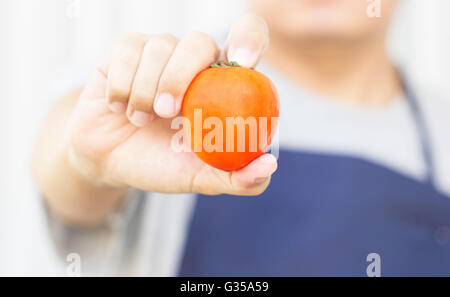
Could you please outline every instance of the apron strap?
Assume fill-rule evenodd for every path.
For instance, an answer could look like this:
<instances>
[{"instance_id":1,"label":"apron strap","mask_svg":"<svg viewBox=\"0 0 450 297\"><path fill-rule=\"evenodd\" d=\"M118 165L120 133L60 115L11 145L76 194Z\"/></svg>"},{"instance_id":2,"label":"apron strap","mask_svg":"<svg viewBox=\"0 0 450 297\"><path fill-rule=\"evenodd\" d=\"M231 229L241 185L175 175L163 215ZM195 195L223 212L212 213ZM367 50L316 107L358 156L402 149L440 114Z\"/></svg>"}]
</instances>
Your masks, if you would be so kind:
<instances>
[{"instance_id":1,"label":"apron strap","mask_svg":"<svg viewBox=\"0 0 450 297\"><path fill-rule=\"evenodd\" d=\"M427 170L426 182L433 185L435 179L435 173L434 160L431 145L430 135L423 112L420 106L417 98L414 92L407 82L406 76L400 73L401 82L412 116L416 131L419 137L420 144L423 157Z\"/></svg>"}]
</instances>

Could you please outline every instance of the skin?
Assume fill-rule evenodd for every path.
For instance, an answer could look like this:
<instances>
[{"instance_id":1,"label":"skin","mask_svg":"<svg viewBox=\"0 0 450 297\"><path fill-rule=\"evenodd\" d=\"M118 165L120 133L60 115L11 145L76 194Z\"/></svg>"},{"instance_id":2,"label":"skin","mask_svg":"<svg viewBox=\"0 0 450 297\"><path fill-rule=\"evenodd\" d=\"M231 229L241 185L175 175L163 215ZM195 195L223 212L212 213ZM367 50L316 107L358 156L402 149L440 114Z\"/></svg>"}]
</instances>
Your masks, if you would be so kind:
<instances>
[{"instance_id":1,"label":"skin","mask_svg":"<svg viewBox=\"0 0 450 297\"><path fill-rule=\"evenodd\" d=\"M150 35L135 33L126 34L113 46L96 68L90 81L82 91L73 92L61 99L51 111L39 137L33 157L33 169L36 180L50 209L68 223L83 226L95 225L103 221L120 203L126 193L135 188L153 192L176 193L187 193L257 195L263 192L269 184L271 174L277 169L276 158L268 154L263 155L244 168L233 172L227 172L216 169L203 162L191 152L176 152L171 149L171 138L177 131L170 128L171 119L179 114L184 93L195 75L223 56L230 59L241 59L243 66L254 67L268 44L268 31L265 22L259 17L248 15L243 17L232 27L226 46L221 51L210 36L200 33L190 33L180 40L171 35ZM238 55L242 50L253 55L244 61Z\"/></svg>"},{"instance_id":2,"label":"skin","mask_svg":"<svg viewBox=\"0 0 450 297\"><path fill-rule=\"evenodd\" d=\"M361 104L380 107L399 95L402 91L398 75L395 68L386 51L386 40L390 23L400 0L381 1L381 18L369 18L366 12L370 2L362 0L279 0L250 0L250 6L253 11L264 18L270 29L270 46L264 57L265 62L287 75L304 87L321 94L352 104Z\"/></svg>"},{"instance_id":3,"label":"skin","mask_svg":"<svg viewBox=\"0 0 450 297\"><path fill-rule=\"evenodd\" d=\"M365 13L368 2L357 0L250 0L252 11L263 18L252 15L243 16L231 29L225 46L221 50L208 35L194 32L179 40L170 35L127 34L116 43L99 63L90 81L83 90L71 92L55 105L44 124L33 155L33 170L38 185L50 209L67 222L81 226L97 225L119 205L127 192L134 188L167 193L189 192L211 194L227 193L242 195L257 195L266 189L278 163L272 155L263 155L242 169L231 173L212 168L199 160L193 153L175 153L170 148L170 139L175 131L170 129L170 119L179 114L184 93L195 75L219 58L237 61L241 66L252 67L256 65L266 50L265 61L305 87L344 101L352 101L359 104L380 105L390 101L401 90L395 70L385 51L386 32L397 0L383 1L382 18L374 20L367 17Z\"/></svg>"}]
</instances>

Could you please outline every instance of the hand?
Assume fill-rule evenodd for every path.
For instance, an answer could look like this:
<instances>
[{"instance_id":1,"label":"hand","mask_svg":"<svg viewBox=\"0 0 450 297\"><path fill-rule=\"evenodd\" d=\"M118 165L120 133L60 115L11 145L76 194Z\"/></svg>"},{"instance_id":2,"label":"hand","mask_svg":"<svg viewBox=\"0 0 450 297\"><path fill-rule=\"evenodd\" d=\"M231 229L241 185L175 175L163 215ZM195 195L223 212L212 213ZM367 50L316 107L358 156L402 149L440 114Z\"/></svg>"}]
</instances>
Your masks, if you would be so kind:
<instances>
[{"instance_id":1,"label":"hand","mask_svg":"<svg viewBox=\"0 0 450 297\"><path fill-rule=\"evenodd\" d=\"M170 128L171 119L180 113L184 93L195 76L221 57L235 61L246 67L254 67L268 44L268 31L265 22L257 17L249 15L241 18L231 29L225 48L221 52L211 37L201 33L191 33L180 40L169 34L149 35L135 33L127 34L115 44L97 68L91 80L85 88L71 117L66 135L68 136L67 147L72 165L84 175L101 183L118 186L129 186L149 191L172 193L191 192L209 194L226 193L240 195L257 195L267 188L272 173L277 169L276 159L267 153L240 170L233 172L227 172L216 169L204 163L191 152L174 152L171 147L171 138L177 131Z\"/></svg>"}]
</instances>

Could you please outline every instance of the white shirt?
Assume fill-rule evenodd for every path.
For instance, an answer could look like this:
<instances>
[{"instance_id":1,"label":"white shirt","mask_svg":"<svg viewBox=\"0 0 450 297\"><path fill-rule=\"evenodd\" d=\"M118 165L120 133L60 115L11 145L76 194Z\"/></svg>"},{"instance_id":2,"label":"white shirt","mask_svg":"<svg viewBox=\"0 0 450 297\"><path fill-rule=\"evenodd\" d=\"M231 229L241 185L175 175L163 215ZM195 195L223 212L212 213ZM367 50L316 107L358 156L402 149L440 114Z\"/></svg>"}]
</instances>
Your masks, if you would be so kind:
<instances>
[{"instance_id":1,"label":"white shirt","mask_svg":"<svg viewBox=\"0 0 450 297\"><path fill-rule=\"evenodd\" d=\"M297 150L356 156L387 167L417 180L425 179L426 168L421 151L419 140L406 99L399 97L382 107L371 107L342 102L304 90L284 76L264 64L258 69L272 79L278 90L280 97L280 112L279 141L281 147ZM61 264L53 269L46 269L45 274L66 275L66 256L71 253L78 253L81 258L81 275L129 275L172 276L177 275L179 263L182 256L187 231L195 202L195 195L189 194L172 195L157 193L147 193L138 191L129 198L120 212L111 217L110 221L103 226L89 230L78 230L65 226L55 218L50 219L49 237L56 244L53 253L58 253ZM425 116L430 135L437 176L435 182L439 190L450 196L450 138L448 134L450 126L450 100L445 100L427 92L416 91L415 92ZM66 92L70 89L68 85L78 86L83 79L75 78L72 70L69 76L58 83L59 90L55 94ZM89 72L78 71L87 78Z\"/></svg>"}]
</instances>

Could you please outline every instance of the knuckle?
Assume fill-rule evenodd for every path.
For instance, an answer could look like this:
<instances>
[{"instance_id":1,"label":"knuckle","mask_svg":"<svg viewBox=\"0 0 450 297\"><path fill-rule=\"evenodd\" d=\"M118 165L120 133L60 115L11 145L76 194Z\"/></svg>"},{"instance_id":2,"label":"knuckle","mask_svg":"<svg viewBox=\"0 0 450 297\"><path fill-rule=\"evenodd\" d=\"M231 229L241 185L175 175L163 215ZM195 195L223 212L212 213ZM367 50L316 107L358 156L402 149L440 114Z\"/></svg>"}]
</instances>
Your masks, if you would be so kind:
<instances>
[{"instance_id":1,"label":"knuckle","mask_svg":"<svg viewBox=\"0 0 450 297\"><path fill-rule=\"evenodd\" d=\"M160 55L166 54L172 52L177 41L175 37L169 34L164 34L153 37L152 39L149 43L149 47L151 47L153 51Z\"/></svg>"},{"instance_id":2,"label":"knuckle","mask_svg":"<svg viewBox=\"0 0 450 297\"><path fill-rule=\"evenodd\" d=\"M200 32L191 32L186 35L186 40L187 40L193 43L196 50L203 49L201 48L208 50L213 50L215 51L217 47L215 42L213 38L208 35L208 34Z\"/></svg>"},{"instance_id":3,"label":"knuckle","mask_svg":"<svg viewBox=\"0 0 450 297\"><path fill-rule=\"evenodd\" d=\"M201 32L196 31L192 31L188 33L187 32L186 39L193 39L197 40L206 41L210 39L212 40L212 39L208 34Z\"/></svg>"},{"instance_id":4,"label":"knuckle","mask_svg":"<svg viewBox=\"0 0 450 297\"><path fill-rule=\"evenodd\" d=\"M134 32L129 32L124 34L119 38L119 42L124 42L124 43L136 41L141 41L145 38L144 37L145 34Z\"/></svg>"},{"instance_id":5,"label":"knuckle","mask_svg":"<svg viewBox=\"0 0 450 297\"><path fill-rule=\"evenodd\" d=\"M158 38L164 41L172 43L176 43L178 40L175 36L169 33L161 33L163 34L155 35L155 38Z\"/></svg>"},{"instance_id":6,"label":"knuckle","mask_svg":"<svg viewBox=\"0 0 450 297\"><path fill-rule=\"evenodd\" d=\"M133 108L137 110L144 111L151 111L152 109L153 102L153 98L147 94L144 93L140 91L133 91L133 92L130 98L130 103Z\"/></svg>"},{"instance_id":7,"label":"knuckle","mask_svg":"<svg viewBox=\"0 0 450 297\"><path fill-rule=\"evenodd\" d=\"M129 89L123 86L117 85L111 85L108 92L108 96L110 101L123 101L127 99L129 95Z\"/></svg>"},{"instance_id":8,"label":"knuckle","mask_svg":"<svg viewBox=\"0 0 450 297\"><path fill-rule=\"evenodd\" d=\"M181 71L177 68L177 70L173 69L170 71L166 71L162 74L158 87L159 90L173 91L174 93L178 93L175 91L181 89L185 86L186 82L186 73Z\"/></svg>"},{"instance_id":9,"label":"knuckle","mask_svg":"<svg viewBox=\"0 0 450 297\"><path fill-rule=\"evenodd\" d=\"M117 43L112 50L112 55L122 61L127 62L132 61L136 59L136 57L140 56L142 49L145 44L145 39L144 34L136 33L127 33L121 37Z\"/></svg>"},{"instance_id":10,"label":"knuckle","mask_svg":"<svg viewBox=\"0 0 450 297\"><path fill-rule=\"evenodd\" d=\"M118 53L117 58L119 61L119 62L127 64L132 62L132 61L136 60L139 55L138 51L134 48L130 46L124 46L126 47L122 47Z\"/></svg>"}]
</instances>

